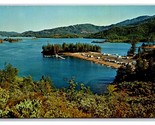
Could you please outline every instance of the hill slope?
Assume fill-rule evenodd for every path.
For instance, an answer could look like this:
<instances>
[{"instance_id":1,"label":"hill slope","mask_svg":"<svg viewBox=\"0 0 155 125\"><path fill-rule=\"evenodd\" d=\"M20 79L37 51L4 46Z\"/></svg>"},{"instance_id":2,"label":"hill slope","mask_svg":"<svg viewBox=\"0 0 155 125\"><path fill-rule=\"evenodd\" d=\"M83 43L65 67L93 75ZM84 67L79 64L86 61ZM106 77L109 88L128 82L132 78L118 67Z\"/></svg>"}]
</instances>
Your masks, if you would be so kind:
<instances>
[{"instance_id":1,"label":"hill slope","mask_svg":"<svg viewBox=\"0 0 155 125\"><path fill-rule=\"evenodd\" d=\"M154 17L155 16L140 16L132 19L128 19L124 21L117 23L116 26L126 26L138 24L143 22Z\"/></svg>"},{"instance_id":2,"label":"hill slope","mask_svg":"<svg viewBox=\"0 0 155 125\"><path fill-rule=\"evenodd\" d=\"M16 32L12 32L0 31L0 36L7 36L7 37L15 35L19 35L20 34Z\"/></svg>"},{"instance_id":3,"label":"hill slope","mask_svg":"<svg viewBox=\"0 0 155 125\"><path fill-rule=\"evenodd\" d=\"M22 33L21 36L29 36L44 37L81 37L85 36L89 34L95 33L101 31L102 31L102 27L93 25L91 24L79 24L75 25L71 25L66 27L60 27L52 29L47 29L40 31L37 32L29 31Z\"/></svg>"},{"instance_id":4,"label":"hill slope","mask_svg":"<svg viewBox=\"0 0 155 125\"><path fill-rule=\"evenodd\" d=\"M112 41L116 42L121 41L127 41L131 39L131 37L134 37L140 40L141 41L146 41L150 37L154 37L155 35L155 16L151 16L153 17L144 17L143 19L141 18L141 21L129 20L131 21L125 21L114 26L106 30L101 31L97 33L93 34L90 35L89 38L106 38L109 40L107 41ZM132 21L134 22L136 23L132 23ZM136 18L139 19L140 19L140 18Z\"/></svg>"},{"instance_id":5,"label":"hill slope","mask_svg":"<svg viewBox=\"0 0 155 125\"><path fill-rule=\"evenodd\" d=\"M90 24L82 24L72 25L65 27L60 27L52 29L47 29L35 32L31 31L28 31L21 34L21 36L27 36L44 37L51 37L58 38L63 37L67 38L74 37L86 37L90 35L91 36L90 34L95 34L99 32L99 33L110 29L115 27L130 26L138 25L143 23L147 21L148 20L153 19L155 16L141 16L131 19L126 20L118 23L107 26L98 26Z\"/></svg>"},{"instance_id":6,"label":"hill slope","mask_svg":"<svg viewBox=\"0 0 155 125\"><path fill-rule=\"evenodd\" d=\"M0 35L5 36L14 36L31 37L44 37L61 38L83 37L102 38L107 38L107 35L112 32L117 32L118 30L118 33L121 32L122 27L123 29L123 30L129 27L139 25L144 23L155 18L155 16L139 16L139 17L131 19L128 19L124 21L114 24L107 26L98 26L91 24L82 24L72 25L64 27L60 27L51 29L47 29L39 31L27 31L20 34L15 32L0 32ZM116 27L119 27L117 30ZM125 35L124 33L123 35Z\"/></svg>"}]
</instances>

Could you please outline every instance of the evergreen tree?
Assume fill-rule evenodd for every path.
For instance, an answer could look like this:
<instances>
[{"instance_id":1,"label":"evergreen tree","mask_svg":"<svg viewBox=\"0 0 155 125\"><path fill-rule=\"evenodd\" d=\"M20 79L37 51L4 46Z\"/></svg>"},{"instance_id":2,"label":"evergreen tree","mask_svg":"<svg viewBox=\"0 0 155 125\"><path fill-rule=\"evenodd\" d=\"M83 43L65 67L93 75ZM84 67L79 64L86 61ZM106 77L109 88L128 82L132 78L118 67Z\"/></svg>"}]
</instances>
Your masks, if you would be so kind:
<instances>
[{"instance_id":1,"label":"evergreen tree","mask_svg":"<svg viewBox=\"0 0 155 125\"><path fill-rule=\"evenodd\" d=\"M142 54L141 49L139 46L138 51L137 58L141 58Z\"/></svg>"},{"instance_id":2,"label":"evergreen tree","mask_svg":"<svg viewBox=\"0 0 155 125\"><path fill-rule=\"evenodd\" d=\"M130 56L134 56L135 54L136 48L136 44L137 43L133 42L132 41L131 46L130 50L129 50L127 55Z\"/></svg>"},{"instance_id":3,"label":"evergreen tree","mask_svg":"<svg viewBox=\"0 0 155 125\"><path fill-rule=\"evenodd\" d=\"M63 52L87 52L91 51L96 52L101 52L101 47L96 45L92 45L79 43L74 44L72 43L68 44L64 43L62 45L58 44L48 44L47 46L43 45L45 46L42 46L43 52L42 50L43 55L53 55Z\"/></svg>"}]
</instances>

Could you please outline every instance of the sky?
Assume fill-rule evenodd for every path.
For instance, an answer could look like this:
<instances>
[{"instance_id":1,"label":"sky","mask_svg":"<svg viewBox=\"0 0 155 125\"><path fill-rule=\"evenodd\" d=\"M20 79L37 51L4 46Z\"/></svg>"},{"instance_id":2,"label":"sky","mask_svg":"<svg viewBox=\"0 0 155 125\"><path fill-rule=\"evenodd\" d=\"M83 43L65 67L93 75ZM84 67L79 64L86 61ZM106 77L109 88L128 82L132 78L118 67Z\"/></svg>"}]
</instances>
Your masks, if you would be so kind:
<instances>
[{"instance_id":1,"label":"sky","mask_svg":"<svg viewBox=\"0 0 155 125\"><path fill-rule=\"evenodd\" d=\"M6 6L1 5L0 8L0 31L13 31L21 33L21 32L33 30L31 31L37 31L45 29L50 29L58 27L73 25L78 24L90 23L95 25L104 26L117 23L121 21L123 21L127 19L131 19L140 16L147 15L151 15L149 16L155 15L155 5L153 6L147 5L147 6L130 5L132 6L126 5L127 6L120 5L122 6L114 5L116 6L110 5L111 6L105 5L100 6L98 5L79 5L75 6L71 5L67 6L68 5L63 5L37 6Z\"/></svg>"}]
</instances>

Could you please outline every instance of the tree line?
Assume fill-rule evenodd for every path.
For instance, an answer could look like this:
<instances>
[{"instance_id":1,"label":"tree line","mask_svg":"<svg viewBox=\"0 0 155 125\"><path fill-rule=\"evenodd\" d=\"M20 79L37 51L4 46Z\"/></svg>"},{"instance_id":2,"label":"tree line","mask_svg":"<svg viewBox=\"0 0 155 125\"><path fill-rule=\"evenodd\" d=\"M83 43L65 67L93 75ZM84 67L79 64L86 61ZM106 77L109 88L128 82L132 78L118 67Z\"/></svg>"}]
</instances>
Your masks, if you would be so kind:
<instances>
[{"instance_id":1,"label":"tree line","mask_svg":"<svg viewBox=\"0 0 155 125\"><path fill-rule=\"evenodd\" d=\"M78 43L74 44L72 43L66 44L68 43L58 44L51 44L47 43L49 44L42 46L42 51L43 49L42 53L45 55L53 55L64 52L90 52L88 51L95 52L101 52L101 47L96 45L92 45L84 43Z\"/></svg>"},{"instance_id":2,"label":"tree line","mask_svg":"<svg viewBox=\"0 0 155 125\"><path fill-rule=\"evenodd\" d=\"M130 54L134 55L133 57L136 61L136 62L135 66L129 65L120 67L120 69L118 69L116 77L115 82L132 81L141 81L150 82L154 83L155 81L155 49L153 48L147 48L148 45L142 44L143 45L138 48L138 52L139 53L135 54L135 46L133 43L128 53L130 52Z\"/></svg>"}]
</instances>

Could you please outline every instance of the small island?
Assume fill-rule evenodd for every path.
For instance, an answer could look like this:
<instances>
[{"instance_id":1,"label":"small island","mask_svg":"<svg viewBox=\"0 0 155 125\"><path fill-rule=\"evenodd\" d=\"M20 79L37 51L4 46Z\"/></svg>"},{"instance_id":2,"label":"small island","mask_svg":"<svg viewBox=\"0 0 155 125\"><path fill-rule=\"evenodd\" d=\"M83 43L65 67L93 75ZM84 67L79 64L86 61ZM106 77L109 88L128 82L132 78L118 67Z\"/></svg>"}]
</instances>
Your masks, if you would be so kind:
<instances>
[{"instance_id":1,"label":"small island","mask_svg":"<svg viewBox=\"0 0 155 125\"><path fill-rule=\"evenodd\" d=\"M47 43L49 44L47 45L42 46L43 51L42 52L44 57L49 56L54 56L58 54L62 54L68 52L68 53L83 52L97 52L101 53L101 47L96 45L92 45L83 43L75 43L77 44L69 43L71 44L63 43L62 45L60 44L51 44Z\"/></svg>"},{"instance_id":2,"label":"small island","mask_svg":"<svg viewBox=\"0 0 155 125\"><path fill-rule=\"evenodd\" d=\"M97 41L99 40L94 40L90 43L105 43L106 41L107 40Z\"/></svg>"},{"instance_id":3,"label":"small island","mask_svg":"<svg viewBox=\"0 0 155 125\"><path fill-rule=\"evenodd\" d=\"M21 41L23 39L16 38L18 39L10 38L6 38L2 41L7 41L11 43Z\"/></svg>"},{"instance_id":4,"label":"small island","mask_svg":"<svg viewBox=\"0 0 155 125\"><path fill-rule=\"evenodd\" d=\"M50 44L42 46L43 52L42 50L43 56L44 57L54 57L62 59L66 59L65 58L61 56L68 56L81 59L84 60L90 61L94 63L103 65L109 67L117 69L121 67L121 66L125 66L129 64L129 65L133 65L133 64L135 60L131 57L125 56L121 56L117 54L114 55L105 53L101 53L101 47L96 45L85 44L79 43L74 44L72 43L68 44L64 43L62 45L60 44Z\"/></svg>"},{"instance_id":5,"label":"small island","mask_svg":"<svg viewBox=\"0 0 155 125\"><path fill-rule=\"evenodd\" d=\"M0 43L3 43L3 39L0 39Z\"/></svg>"}]
</instances>

